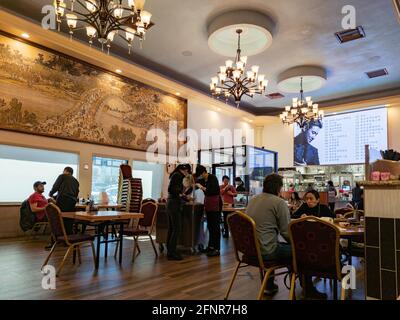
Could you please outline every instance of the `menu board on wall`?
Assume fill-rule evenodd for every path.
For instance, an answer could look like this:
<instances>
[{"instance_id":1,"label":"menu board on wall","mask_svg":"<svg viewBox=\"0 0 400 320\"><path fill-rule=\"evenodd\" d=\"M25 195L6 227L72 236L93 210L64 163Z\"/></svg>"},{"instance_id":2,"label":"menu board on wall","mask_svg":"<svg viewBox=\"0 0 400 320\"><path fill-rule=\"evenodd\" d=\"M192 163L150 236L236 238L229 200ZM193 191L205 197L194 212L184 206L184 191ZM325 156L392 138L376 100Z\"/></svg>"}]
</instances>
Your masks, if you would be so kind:
<instances>
[{"instance_id":1,"label":"menu board on wall","mask_svg":"<svg viewBox=\"0 0 400 320\"><path fill-rule=\"evenodd\" d=\"M297 125L294 128L294 165L323 165L352 164L363 163L365 159L365 145L369 145L371 149L380 150L386 150L388 145L387 132L387 110L384 106L376 108L360 111L355 111L329 115L325 116L322 121L313 123L314 124L302 131Z\"/></svg>"}]
</instances>

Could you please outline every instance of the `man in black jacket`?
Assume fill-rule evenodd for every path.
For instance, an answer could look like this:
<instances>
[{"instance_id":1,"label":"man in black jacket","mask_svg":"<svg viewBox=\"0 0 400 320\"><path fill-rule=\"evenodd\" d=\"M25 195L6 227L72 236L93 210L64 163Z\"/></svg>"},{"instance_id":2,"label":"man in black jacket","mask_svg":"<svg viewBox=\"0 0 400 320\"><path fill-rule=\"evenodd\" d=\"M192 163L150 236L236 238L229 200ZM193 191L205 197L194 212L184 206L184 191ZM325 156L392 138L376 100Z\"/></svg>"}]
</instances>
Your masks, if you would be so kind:
<instances>
[{"instance_id":1,"label":"man in black jacket","mask_svg":"<svg viewBox=\"0 0 400 320\"><path fill-rule=\"evenodd\" d=\"M180 164L176 168L171 174L168 189L167 211L168 215L168 224L167 247L167 256L168 260L182 260L182 256L177 252L177 246L178 240L180 236L182 227L182 207L183 203L181 198L183 194L183 179L188 173L190 169L189 165Z\"/></svg>"},{"instance_id":2,"label":"man in black jacket","mask_svg":"<svg viewBox=\"0 0 400 320\"><path fill-rule=\"evenodd\" d=\"M79 183L76 178L73 177L73 169L70 167L66 167L63 172L63 174L59 175L52 188L50 192L49 191L49 196L56 199L56 204L62 212L71 212L75 211L75 207L78 199L79 189ZM64 224L67 234L72 234L73 219L64 218ZM55 193L57 193L55 197L54 196Z\"/></svg>"},{"instance_id":3,"label":"man in black jacket","mask_svg":"<svg viewBox=\"0 0 400 320\"><path fill-rule=\"evenodd\" d=\"M203 190L204 194L205 194L204 205L207 217L207 224L209 232L209 242L208 247L206 250L207 256L211 257L220 255L220 239L221 235L220 226L221 219L222 201L220 194L219 182L216 176L212 174L209 174L204 166L199 165L196 169L196 177L198 178L202 177L206 182L205 187L200 184L196 184L197 187Z\"/></svg>"}]
</instances>

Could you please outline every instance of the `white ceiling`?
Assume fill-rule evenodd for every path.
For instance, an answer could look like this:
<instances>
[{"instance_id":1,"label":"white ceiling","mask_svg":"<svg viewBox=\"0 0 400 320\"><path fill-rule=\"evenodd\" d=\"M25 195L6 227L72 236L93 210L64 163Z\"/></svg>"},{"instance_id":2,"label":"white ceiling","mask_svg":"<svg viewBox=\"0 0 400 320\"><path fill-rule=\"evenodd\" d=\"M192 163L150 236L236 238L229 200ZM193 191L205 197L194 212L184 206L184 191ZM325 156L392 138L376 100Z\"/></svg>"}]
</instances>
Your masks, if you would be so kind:
<instances>
[{"instance_id":1,"label":"white ceiling","mask_svg":"<svg viewBox=\"0 0 400 320\"><path fill-rule=\"evenodd\" d=\"M391 0L242 0L147 0L145 8L153 14L152 21L156 24L148 33L142 50L135 46L135 54L129 57L127 51L121 40L121 48L112 48L113 53L129 58L134 62L159 72L207 93L210 77L214 76L219 65L223 64L226 58L219 55L210 50L207 44L207 25L217 14L236 9L252 9L266 13L274 19L277 25L272 45L264 53L249 57L249 65L257 64L269 80L268 93L278 92L277 79L279 74L289 68L301 65L313 65L326 67L328 74L328 80L323 88L311 93L314 102L329 101L351 96L360 96L378 91L400 88L400 25L396 18ZM342 7L350 3L356 7L357 25L363 25L367 38L340 45L333 33L341 31ZM41 19L41 7L46 4L51 4L53 0L1 0L2 5L7 9L37 21ZM285 94L285 99L271 100L263 95L252 99L246 97L242 107L252 107L253 111L261 110L269 111L263 108L280 108L289 103L296 94ZM387 67L390 76L369 80L364 72ZM193 52L191 56L184 56L185 51ZM81 38L85 40L84 31Z\"/></svg>"}]
</instances>

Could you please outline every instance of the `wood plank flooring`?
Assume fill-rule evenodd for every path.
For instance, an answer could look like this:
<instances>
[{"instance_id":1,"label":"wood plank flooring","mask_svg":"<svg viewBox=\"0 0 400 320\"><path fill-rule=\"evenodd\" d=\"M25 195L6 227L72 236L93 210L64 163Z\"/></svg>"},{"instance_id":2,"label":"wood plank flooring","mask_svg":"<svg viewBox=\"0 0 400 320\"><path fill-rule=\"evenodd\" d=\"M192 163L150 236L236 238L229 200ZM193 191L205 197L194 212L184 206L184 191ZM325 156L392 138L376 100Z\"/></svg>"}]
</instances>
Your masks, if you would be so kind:
<instances>
[{"instance_id":1,"label":"wood plank flooring","mask_svg":"<svg viewBox=\"0 0 400 320\"><path fill-rule=\"evenodd\" d=\"M121 267L113 256L114 250L114 244L109 245L109 257L105 260L103 250L100 260L100 267L97 274L94 270L90 248L82 248L82 264L72 265L72 256L67 262L61 276L57 278L56 290L45 290L41 288L42 275L39 269L49 251L44 251L45 239L31 240L19 238L0 240L0 299L74 299L162 299L183 300L187 299L202 300L210 300L223 299L227 287L231 278L236 263L231 239L222 239L222 245L221 256L209 258L204 255L184 255L184 261L167 261L165 253L156 258L149 241L140 241L142 253L131 263L133 244L131 240L124 241L124 259ZM249 267L240 270L237 279L231 292L230 299L246 300L255 299L260 285L258 269ZM357 300L364 299L363 269L364 265L354 259L357 270L357 289L352 292L351 297ZM276 300L285 300L288 296L288 291L283 283L283 277L278 277L279 292L272 298ZM66 248L61 248L56 251L51 259L50 264L59 265ZM332 297L329 282L319 281L318 285L319 291L325 291ZM297 289L299 297L301 289Z\"/></svg>"}]
</instances>

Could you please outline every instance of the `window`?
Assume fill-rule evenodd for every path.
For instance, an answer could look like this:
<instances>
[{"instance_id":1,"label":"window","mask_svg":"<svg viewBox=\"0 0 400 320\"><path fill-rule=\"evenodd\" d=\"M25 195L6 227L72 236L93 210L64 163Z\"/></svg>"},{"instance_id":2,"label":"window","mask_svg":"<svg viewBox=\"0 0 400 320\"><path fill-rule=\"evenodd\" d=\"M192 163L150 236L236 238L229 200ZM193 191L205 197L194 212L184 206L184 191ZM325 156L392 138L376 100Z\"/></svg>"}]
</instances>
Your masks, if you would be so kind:
<instances>
[{"instance_id":1,"label":"window","mask_svg":"<svg viewBox=\"0 0 400 320\"><path fill-rule=\"evenodd\" d=\"M36 181L46 181L45 191L44 195L47 197L58 175L63 173L63 169L67 166L73 167L74 172L74 176L77 177L78 171L79 158L78 154L37 149L4 145L0 145L0 175L1 179L0 188L0 202L20 202L28 198L33 192L33 183Z\"/></svg>"},{"instance_id":2,"label":"window","mask_svg":"<svg viewBox=\"0 0 400 320\"><path fill-rule=\"evenodd\" d=\"M161 195L162 185L163 187L164 171L164 165L154 163L138 161L133 161L132 167L133 169L133 177L142 179L143 194L143 198L159 199Z\"/></svg>"},{"instance_id":3,"label":"window","mask_svg":"<svg viewBox=\"0 0 400 320\"><path fill-rule=\"evenodd\" d=\"M114 159L95 156L93 157L92 172L92 190L91 194L92 198L95 202L100 202L100 197L102 192L106 192L109 198L109 203L117 203L118 191L118 183L120 171L120 165L129 163L127 160Z\"/></svg>"}]
</instances>

